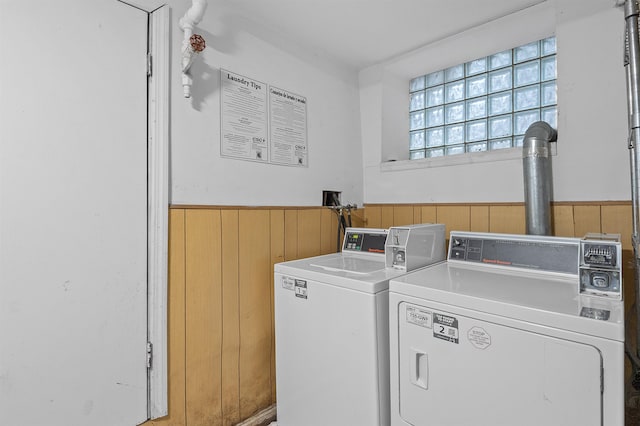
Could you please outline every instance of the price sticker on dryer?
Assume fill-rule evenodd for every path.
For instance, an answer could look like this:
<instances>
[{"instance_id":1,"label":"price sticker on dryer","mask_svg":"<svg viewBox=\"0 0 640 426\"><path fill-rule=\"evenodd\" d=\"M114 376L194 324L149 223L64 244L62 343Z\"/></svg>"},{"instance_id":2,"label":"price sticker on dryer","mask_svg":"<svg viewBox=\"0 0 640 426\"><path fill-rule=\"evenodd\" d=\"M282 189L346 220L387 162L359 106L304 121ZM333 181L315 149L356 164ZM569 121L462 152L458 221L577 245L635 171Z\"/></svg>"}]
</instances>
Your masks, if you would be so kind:
<instances>
[{"instance_id":1,"label":"price sticker on dryer","mask_svg":"<svg viewBox=\"0 0 640 426\"><path fill-rule=\"evenodd\" d=\"M434 337L440 339L448 341L454 343L459 344L459 339L458 320L454 317L449 316L438 313L434 313L433 322L433 333Z\"/></svg>"}]
</instances>

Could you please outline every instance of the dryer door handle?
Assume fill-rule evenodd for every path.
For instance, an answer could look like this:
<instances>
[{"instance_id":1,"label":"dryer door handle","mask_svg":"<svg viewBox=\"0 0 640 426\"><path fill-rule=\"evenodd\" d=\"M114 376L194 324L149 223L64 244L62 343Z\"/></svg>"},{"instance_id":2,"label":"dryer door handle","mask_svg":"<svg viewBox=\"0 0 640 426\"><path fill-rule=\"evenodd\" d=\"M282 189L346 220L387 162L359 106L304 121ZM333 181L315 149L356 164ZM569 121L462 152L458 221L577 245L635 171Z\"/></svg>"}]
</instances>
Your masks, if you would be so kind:
<instances>
[{"instance_id":1,"label":"dryer door handle","mask_svg":"<svg viewBox=\"0 0 640 426\"><path fill-rule=\"evenodd\" d=\"M411 383L423 389L428 390L428 355L424 352L411 347L410 352L410 377Z\"/></svg>"}]
</instances>

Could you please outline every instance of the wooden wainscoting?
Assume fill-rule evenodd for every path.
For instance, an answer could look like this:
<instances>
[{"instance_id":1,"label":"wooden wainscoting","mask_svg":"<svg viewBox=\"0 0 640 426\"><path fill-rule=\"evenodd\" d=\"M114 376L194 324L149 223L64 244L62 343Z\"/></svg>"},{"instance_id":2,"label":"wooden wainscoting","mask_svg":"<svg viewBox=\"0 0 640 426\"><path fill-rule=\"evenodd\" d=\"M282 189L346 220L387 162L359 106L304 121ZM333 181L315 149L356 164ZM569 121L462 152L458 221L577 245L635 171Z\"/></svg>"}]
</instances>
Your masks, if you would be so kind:
<instances>
[{"instance_id":1,"label":"wooden wainscoting","mask_svg":"<svg viewBox=\"0 0 640 426\"><path fill-rule=\"evenodd\" d=\"M169 416L147 423L155 425L205 426L234 425L276 402L273 298L273 265L278 262L336 252L337 216L327 208L257 208L175 207L170 209L169 256L169 360ZM352 216L354 226L363 226L364 210L358 210Z\"/></svg>"},{"instance_id":2,"label":"wooden wainscoting","mask_svg":"<svg viewBox=\"0 0 640 426\"><path fill-rule=\"evenodd\" d=\"M399 205L379 204L366 204L365 209L365 226L386 228L416 223L442 223L446 225L446 236L452 230L521 234L525 234L525 209L522 203L477 204L403 204ZM621 233L624 250L631 250L631 203L627 201L618 202L572 202L553 203L552 208L552 224L555 236L581 237L588 232L596 232Z\"/></svg>"},{"instance_id":3,"label":"wooden wainscoting","mask_svg":"<svg viewBox=\"0 0 640 426\"><path fill-rule=\"evenodd\" d=\"M336 252L337 216L327 208L267 208L174 206L170 211L169 272L169 416L147 423L152 425L203 426L233 425L276 402L273 297L273 265L278 262ZM524 205L514 204L439 204L367 205L353 214L353 225L379 228L429 222L445 223L447 235L452 230L462 230L524 234ZM560 236L582 236L588 232L620 233L623 241L625 298L628 308L633 301L633 261L631 242L631 202L557 203L553 205L554 234Z\"/></svg>"}]
</instances>

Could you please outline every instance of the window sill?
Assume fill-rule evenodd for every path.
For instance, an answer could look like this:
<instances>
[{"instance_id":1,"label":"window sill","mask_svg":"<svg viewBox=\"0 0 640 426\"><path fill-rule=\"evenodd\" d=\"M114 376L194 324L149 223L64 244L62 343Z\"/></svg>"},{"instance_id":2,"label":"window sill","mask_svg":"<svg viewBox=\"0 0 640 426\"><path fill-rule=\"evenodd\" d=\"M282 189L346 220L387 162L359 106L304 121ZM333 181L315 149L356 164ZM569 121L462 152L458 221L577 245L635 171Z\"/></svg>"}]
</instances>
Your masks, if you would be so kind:
<instances>
[{"instance_id":1,"label":"window sill","mask_svg":"<svg viewBox=\"0 0 640 426\"><path fill-rule=\"evenodd\" d=\"M430 158L412 160L388 161L380 164L380 170L383 172L389 172L418 169L453 166L470 164L483 163L520 159L522 158L522 147L513 148L494 151L471 153L467 153L458 155ZM552 156L557 155L557 143L553 142L550 146Z\"/></svg>"}]
</instances>

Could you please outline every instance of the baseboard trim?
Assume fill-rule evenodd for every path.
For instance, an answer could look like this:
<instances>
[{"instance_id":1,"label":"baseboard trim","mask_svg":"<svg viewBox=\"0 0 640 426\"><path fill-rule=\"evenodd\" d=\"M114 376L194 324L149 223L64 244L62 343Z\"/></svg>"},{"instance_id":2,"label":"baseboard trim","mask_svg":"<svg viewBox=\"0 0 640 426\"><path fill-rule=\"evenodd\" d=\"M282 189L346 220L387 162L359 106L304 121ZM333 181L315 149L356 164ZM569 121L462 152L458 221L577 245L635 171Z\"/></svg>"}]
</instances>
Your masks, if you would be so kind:
<instances>
[{"instance_id":1,"label":"baseboard trim","mask_svg":"<svg viewBox=\"0 0 640 426\"><path fill-rule=\"evenodd\" d=\"M257 413L251 417L234 426L262 426L268 424L276 419L276 404L274 404L269 407Z\"/></svg>"}]
</instances>

